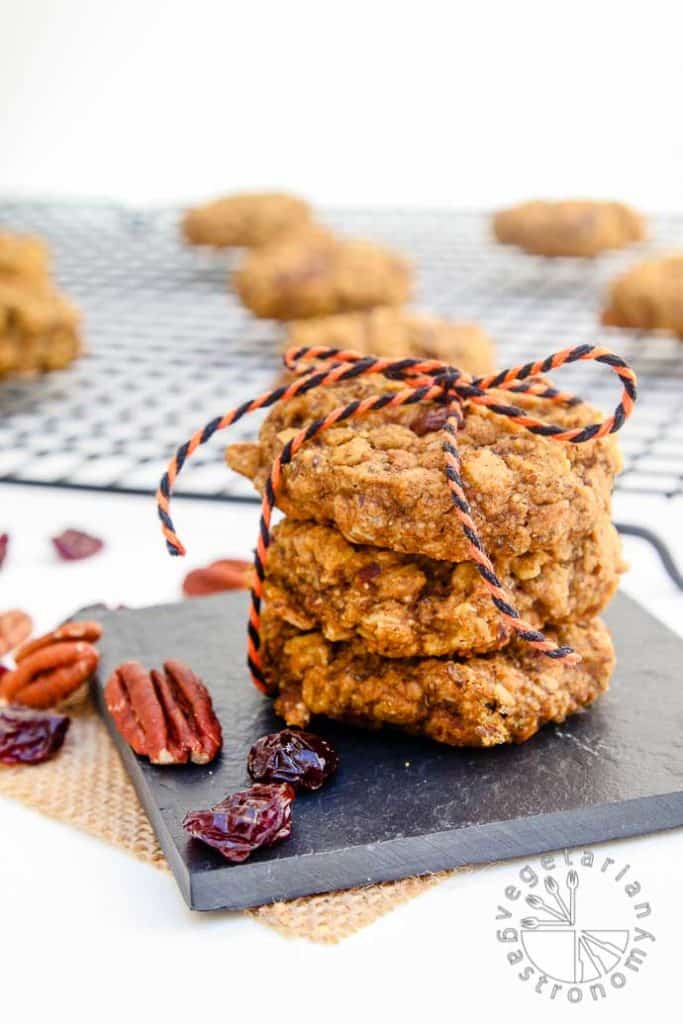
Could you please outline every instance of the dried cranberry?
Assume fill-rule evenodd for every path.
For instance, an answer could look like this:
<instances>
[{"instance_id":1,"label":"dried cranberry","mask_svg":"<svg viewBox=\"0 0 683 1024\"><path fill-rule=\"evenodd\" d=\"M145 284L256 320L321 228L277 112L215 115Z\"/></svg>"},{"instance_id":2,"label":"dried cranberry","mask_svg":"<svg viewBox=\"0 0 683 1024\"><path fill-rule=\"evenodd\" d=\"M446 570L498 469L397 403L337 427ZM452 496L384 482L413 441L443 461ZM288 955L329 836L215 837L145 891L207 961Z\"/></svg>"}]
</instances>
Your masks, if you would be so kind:
<instances>
[{"instance_id":1,"label":"dried cranberry","mask_svg":"<svg viewBox=\"0 0 683 1024\"><path fill-rule=\"evenodd\" d=\"M69 716L14 707L0 708L0 763L8 765L21 764L36 764L45 761L61 748L70 724Z\"/></svg>"},{"instance_id":2,"label":"dried cranberry","mask_svg":"<svg viewBox=\"0 0 683 1024\"><path fill-rule=\"evenodd\" d=\"M243 862L258 848L271 845L290 836L291 832L291 809L295 794L294 788L286 784L273 785L254 785L250 789L232 794L209 810L191 811L185 816L182 827L194 837L215 848L228 860L234 862Z\"/></svg>"},{"instance_id":3,"label":"dried cranberry","mask_svg":"<svg viewBox=\"0 0 683 1024\"><path fill-rule=\"evenodd\" d=\"M69 529L52 538L52 542L61 558L68 560L77 560L90 557L99 552L104 547L103 540L74 529Z\"/></svg>"},{"instance_id":4,"label":"dried cranberry","mask_svg":"<svg viewBox=\"0 0 683 1024\"><path fill-rule=\"evenodd\" d=\"M429 407L421 410L413 420L410 425L411 430L416 434L421 437L427 434L441 430L444 426L449 413L445 406L438 406L436 407Z\"/></svg>"},{"instance_id":5,"label":"dried cranberry","mask_svg":"<svg viewBox=\"0 0 683 1024\"><path fill-rule=\"evenodd\" d=\"M323 738L315 734L293 729L286 729L261 737L250 749L247 765L249 773L255 780L268 782L283 781L307 790L318 790L338 768L339 758L334 748Z\"/></svg>"},{"instance_id":6,"label":"dried cranberry","mask_svg":"<svg viewBox=\"0 0 683 1024\"><path fill-rule=\"evenodd\" d=\"M378 577L381 573L381 566L375 562L371 562L362 567L357 574L357 578L361 584L368 584Z\"/></svg>"},{"instance_id":7,"label":"dried cranberry","mask_svg":"<svg viewBox=\"0 0 683 1024\"><path fill-rule=\"evenodd\" d=\"M1 568L5 560L9 543L9 536L6 532L0 535L0 568Z\"/></svg>"},{"instance_id":8,"label":"dried cranberry","mask_svg":"<svg viewBox=\"0 0 683 1024\"><path fill-rule=\"evenodd\" d=\"M0 664L0 679L5 674L11 670L5 665L1 663Z\"/></svg>"}]
</instances>

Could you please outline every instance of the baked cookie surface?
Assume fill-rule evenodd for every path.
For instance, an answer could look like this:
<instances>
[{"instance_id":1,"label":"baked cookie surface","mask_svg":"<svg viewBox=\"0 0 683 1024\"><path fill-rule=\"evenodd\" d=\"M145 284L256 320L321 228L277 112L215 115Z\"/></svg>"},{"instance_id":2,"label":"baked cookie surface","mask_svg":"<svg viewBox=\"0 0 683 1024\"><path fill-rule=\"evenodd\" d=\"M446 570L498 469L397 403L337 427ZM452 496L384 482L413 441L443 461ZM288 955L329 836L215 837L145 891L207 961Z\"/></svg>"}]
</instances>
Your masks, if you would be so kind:
<instances>
[{"instance_id":1,"label":"baked cookie surface","mask_svg":"<svg viewBox=\"0 0 683 1024\"><path fill-rule=\"evenodd\" d=\"M493 220L493 231L499 242L517 246L527 252L552 257L592 257L605 250L621 248L645 238L645 222L639 213L622 203L587 200L541 201L526 202L495 214Z\"/></svg>"},{"instance_id":2,"label":"baked cookie surface","mask_svg":"<svg viewBox=\"0 0 683 1024\"><path fill-rule=\"evenodd\" d=\"M246 307L259 317L287 320L320 316L352 310L360 310L382 305L400 305L408 299L411 286L411 272L408 263L397 253L371 242L339 238L322 229L291 234L248 253L243 264L234 275L235 290Z\"/></svg>"},{"instance_id":3,"label":"baked cookie surface","mask_svg":"<svg viewBox=\"0 0 683 1024\"><path fill-rule=\"evenodd\" d=\"M613 647L607 627L599 619L550 629L547 634L560 644L569 644L582 655L582 662L574 667L547 658L517 640L497 653L461 659L387 659L367 653L358 642L331 644L319 632L301 633L284 624L265 609L263 624L266 675L276 694L275 710L289 725L306 726L313 715L323 715L370 727L390 725L455 746L487 747L508 742L524 742L548 722L560 723L577 710L592 703L608 687L615 660Z\"/></svg>"},{"instance_id":4,"label":"baked cookie surface","mask_svg":"<svg viewBox=\"0 0 683 1024\"><path fill-rule=\"evenodd\" d=\"M13 373L41 372L60 369L68 365L80 352L79 313L73 305L49 285L23 281L11 284L0 281L0 377Z\"/></svg>"},{"instance_id":5,"label":"baked cookie surface","mask_svg":"<svg viewBox=\"0 0 683 1024\"><path fill-rule=\"evenodd\" d=\"M683 252L646 261L632 268L614 280L610 286L608 301L602 315L602 321L605 325L648 330L668 330L683 339Z\"/></svg>"},{"instance_id":6,"label":"baked cookie surface","mask_svg":"<svg viewBox=\"0 0 683 1024\"><path fill-rule=\"evenodd\" d=\"M49 273L49 257L47 248L39 238L27 235L22 235L0 231L0 284L20 283L23 281L41 283L46 281Z\"/></svg>"},{"instance_id":7,"label":"baked cookie surface","mask_svg":"<svg viewBox=\"0 0 683 1024\"><path fill-rule=\"evenodd\" d=\"M487 334L477 324L463 324L392 307L378 307L368 310L292 322L288 327L285 341L286 347L320 345L353 350L382 357L414 356L437 359L475 376L483 376L495 370L495 352L493 344Z\"/></svg>"},{"instance_id":8,"label":"baked cookie surface","mask_svg":"<svg viewBox=\"0 0 683 1024\"><path fill-rule=\"evenodd\" d=\"M479 574L472 562L450 563L368 546L352 545L332 527L286 519L274 528L268 559L264 598L273 615L300 631L319 630L329 642L361 640L367 652L393 658L486 652L504 647L513 638L494 606ZM605 514L590 534L556 548L552 555L540 550L514 558L500 558L495 568L513 604L532 628L541 629L545 624L592 618L602 610L616 590L622 565L619 535Z\"/></svg>"},{"instance_id":9,"label":"baked cookie surface","mask_svg":"<svg viewBox=\"0 0 683 1024\"><path fill-rule=\"evenodd\" d=\"M243 193L217 199L189 209L183 215L181 226L184 237L189 243L222 247L242 246L249 247L262 245L282 234L308 224L311 218L310 204L297 197L283 193Z\"/></svg>"},{"instance_id":10,"label":"baked cookie surface","mask_svg":"<svg viewBox=\"0 0 683 1024\"><path fill-rule=\"evenodd\" d=\"M455 562L468 560L468 545L453 506L444 471L443 432L444 406L423 403L374 413L335 426L304 445L284 471L277 504L289 516L335 526L349 541ZM463 479L477 529L493 561L502 556L516 556L540 550L551 554L569 539L586 535L609 509L613 478L622 466L615 436L574 445L535 435L482 407L470 406L458 438ZM276 454L304 425L351 401L389 390L401 390L402 384L374 378L362 378L335 388L318 388L274 407L264 422L258 442L233 444L225 453L229 465L263 489ZM539 419L575 428L602 419L601 413L586 404L565 408L528 396L514 395L515 402ZM500 393L500 400L509 402L510 393Z\"/></svg>"}]
</instances>

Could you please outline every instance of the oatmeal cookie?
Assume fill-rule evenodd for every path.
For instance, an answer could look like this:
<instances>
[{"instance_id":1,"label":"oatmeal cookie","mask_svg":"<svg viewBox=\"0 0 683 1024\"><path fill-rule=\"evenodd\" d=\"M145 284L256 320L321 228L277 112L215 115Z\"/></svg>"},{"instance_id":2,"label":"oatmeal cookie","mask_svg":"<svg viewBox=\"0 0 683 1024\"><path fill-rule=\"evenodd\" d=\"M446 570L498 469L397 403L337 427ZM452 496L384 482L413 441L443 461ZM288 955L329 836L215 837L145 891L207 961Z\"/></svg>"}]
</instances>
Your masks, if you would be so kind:
<instances>
[{"instance_id":1,"label":"oatmeal cookie","mask_svg":"<svg viewBox=\"0 0 683 1024\"><path fill-rule=\"evenodd\" d=\"M369 310L293 322L288 327L284 347L320 345L347 349L383 357L413 356L438 359L475 376L482 376L493 372L495 365L495 354L493 344L485 332L476 324L463 324L393 307L379 307Z\"/></svg>"},{"instance_id":2,"label":"oatmeal cookie","mask_svg":"<svg viewBox=\"0 0 683 1024\"><path fill-rule=\"evenodd\" d=\"M493 605L479 573L472 562L450 563L347 542L335 528L286 519L275 528L268 557L264 599L275 616L299 630L320 630L329 642L360 640L368 652L391 658L486 652L505 646L513 637ZM616 590L622 565L619 536L606 515L602 516L592 532L574 542L567 541L550 553L539 550L514 558L501 558L495 568L514 605L533 628L540 629L547 623L590 619L600 612Z\"/></svg>"},{"instance_id":3,"label":"oatmeal cookie","mask_svg":"<svg viewBox=\"0 0 683 1024\"><path fill-rule=\"evenodd\" d=\"M37 286L34 282L9 284L0 282L0 377L13 373L56 370L65 367L80 353L79 313L66 299L48 285Z\"/></svg>"},{"instance_id":4,"label":"oatmeal cookie","mask_svg":"<svg viewBox=\"0 0 683 1024\"><path fill-rule=\"evenodd\" d=\"M266 676L276 693L275 710L289 725L306 726L313 715L322 715L369 727L390 725L455 746L487 747L508 742L520 743L528 739L548 722L562 722L571 714L594 701L608 687L615 660L610 634L600 619L553 628L547 634L560 644L571 644L583 657L576 667L548 659L520 641L514 641L502 651L463 659L386 659L368 653L360 642L330 644L319 632L301 633L282 623L265 609L264 626Z\"/></svg>"},{"instance_id":5,"label":"oatmeal cookie","mask_svg":"<svg viewBox=\"0 0 683 1024\"><path fill-rule=\"evenodd\" d=\"M376 412L329 429L304 446L284 470L277 501L287 516L334 525L350 541L459 563L468 559L468 546L453 505L444 472L443 431L444 406L424 404ZM582 444L569 444L536 435L483 407L469 406L459 440L461 471L477 529L493 560L541 550L551 554L569 539L585 536L610 507L613 479L622 464L614 435ZM366 377L334 388L318 388L274 407L261 428L259 443L236 443L227 449L227 463L262 490L276 454L304 425L346 403L385 390L400 390L401 383ZM566 408L529 396L514 395L514 401L540 420L550 420L568 428L585 425L603 416L588 404ZM509 393L499 394L501 401L510 401Z\"/></svg>"},{"instance_id":6,"label":"oatmeal cookie","mask_svg":"<svg viewBox=\"0 0 683 1024\"><path fill-rule=\"evenodd\" d=\"M683 252L642 262L612 281L607 305L602 315L602 322L606 325L647 330L668 330L683 340Z\"/></svg>"},{"instance_id":7,"label":"oatmeal cookie","mask_svg":"<svg viewBox=\"0 0 683 1024\"><path fill-rule=\"evenodd\" d=\"M561 201L531 201L496 213L493 220L494 234L501 243L516 245L527 252L552 257L592 257L605 250L624 247L645 237L645 223L640 214L622 203L585 200L565 200Z\"/></svg>"},{"instance_id":8,"label":"oatmeal cookie","mask_svg":"<svg viewBox=\"0 0 683 1024\"><path fill-rule=\"evenodd\" d=\"M400 305L409 297L411 282L410 267L404 259L390 250L370 242L338 238L322 229L286 236L249 253L234 276L235 290L246 307L259 317L287 320L320 316L352 310L359 310L381 305Z\"/></svg>"},{"instance_id":9,"label":"oatmeal cookie","mask_svg":"<svg viewBox=\"0 0 683 1024\"><path fill-rule=\"evenodd\" d=\"M308 203L297 197L283 193L243 193L220 198L189 209L184 214L181 226L184 237L189 243L222 247L249 247L258 246L271 241L280 235L309 224L312 215Z\"/></svg>"},{"instance_id":10,"label":"oatmeal cookie","mask_svg":"<svg viewBox=\"0 0 683 1024\"><path fill-rule=\"evenodd\" d=\"M0 232L0 284L10 284L24 281L28 283L35 282L40 284L46 281L49 273L49 260L47 248L39 238L32 236Z\"/></svg>"}]
</instances>

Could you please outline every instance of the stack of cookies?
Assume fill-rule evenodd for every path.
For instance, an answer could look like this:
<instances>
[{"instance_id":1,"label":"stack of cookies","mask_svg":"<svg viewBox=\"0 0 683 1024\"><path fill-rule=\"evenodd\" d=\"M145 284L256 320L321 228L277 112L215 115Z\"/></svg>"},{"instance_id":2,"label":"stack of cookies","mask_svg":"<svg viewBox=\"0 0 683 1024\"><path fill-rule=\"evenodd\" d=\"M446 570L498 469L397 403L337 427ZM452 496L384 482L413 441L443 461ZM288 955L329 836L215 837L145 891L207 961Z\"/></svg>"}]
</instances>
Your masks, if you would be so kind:
<instances>
[{"instance_id":1,"label":"stack of cookies","mask_svg":"<svg viewBox=\"0 0 683 1024\"><path fill-rule=\"evenodd\" d=\"M287 517L275 528L266 569L263 639L266 677L275 697L275 709L289 725L304 726L316 714L369 726L395 726L455 746L484 746L527 740L546 722L559 722L593 701L608 685L615 658L608 630L597 616L614 593L622 567L619 540L610 519L612 484L621 462L613 436L576 446L535 435L481 406L468 408L459 439L463 477L475 524L513 604L527 622L560 644L573 646L583 658L577 667L549 658L514 637L497 612L473 563L445 478L443 445L444 406L425 404L385 410L335 426L305 445L285 470L276 502ZM318 388L275 407L265 420L258 443L231 445L227 463L263 489L275 455L304 425L345 403L403 385L372 377L331 388ZM514 398L535 417L575 428L600 418L599 412L584 405L561 408L528 395Z\"/></svg>"},{"instance_id":2,"label":"stack of cookies","mask_svg":"<svg viewBox=\"0 0 683 1024\"><path fill-rule=\"evenodd\" d=\"M78 355L80 348L78 311L57 290L50 278L48 252L40 239L29 236L0 233L0 378L13 373L40 372L64 368Z\"/></svg>"}]
</instances>

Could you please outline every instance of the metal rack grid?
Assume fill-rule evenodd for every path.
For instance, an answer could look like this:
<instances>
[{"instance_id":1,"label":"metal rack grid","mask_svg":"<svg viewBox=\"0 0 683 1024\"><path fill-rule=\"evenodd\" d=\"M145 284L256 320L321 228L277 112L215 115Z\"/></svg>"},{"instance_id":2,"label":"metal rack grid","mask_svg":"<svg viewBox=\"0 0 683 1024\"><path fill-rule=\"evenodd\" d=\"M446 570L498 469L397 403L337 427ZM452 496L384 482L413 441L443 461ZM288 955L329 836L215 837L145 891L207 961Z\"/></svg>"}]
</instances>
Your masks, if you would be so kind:
<instances>
[{"instance_id":1,"label":"metal rack grid","mask_svg":"<svg viewBox=\"0 0 683 1024\"><path fill-rule=\"evenodd\" d=\"M0 226L42 234L51 243L58 282L84 310L87 354L67 370L37 378L0 381L0 481L124 492L151 493L171 452L205 421L270 386L277 371L280 327L252 318L225 286L235 255L210 253L182 246L177 233L178 210L140 210L104 204L0 202ZM453 318L479 321L497 342L500 365L511 365L571 344L603 341L628 359L639 374L641 399L635 416L621 436L627 465L617 485L622 491L674 497L683 494L683 344L675 338L601 329L597 318L604 287L611 276L647 252L683 245L683 217L661 216L652 219L651 241L628 251L605 255L594 261L541 259L495 244L489 237L488 218L481 214L447 211L336 211L325 217L332 226L390 244L411 255L420 273L415 305ZM180 481L177 494L214 499L257 500L249 485L225 470L222 443L254 436L260 420L251 416L195 456ZM618 390L612 376L591 366L563 369L561 383L607 410L613 407Z\"/></svg>"}]
</instances>

